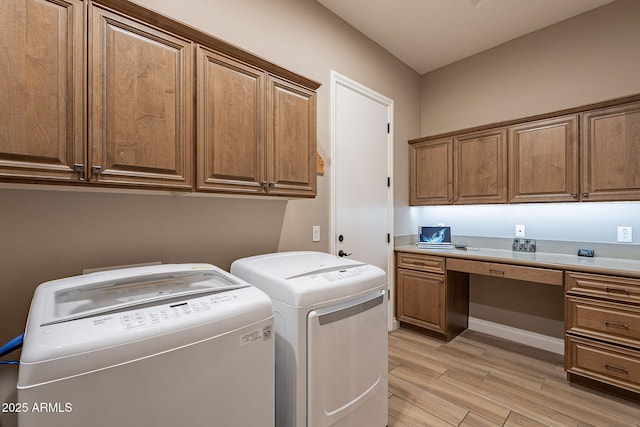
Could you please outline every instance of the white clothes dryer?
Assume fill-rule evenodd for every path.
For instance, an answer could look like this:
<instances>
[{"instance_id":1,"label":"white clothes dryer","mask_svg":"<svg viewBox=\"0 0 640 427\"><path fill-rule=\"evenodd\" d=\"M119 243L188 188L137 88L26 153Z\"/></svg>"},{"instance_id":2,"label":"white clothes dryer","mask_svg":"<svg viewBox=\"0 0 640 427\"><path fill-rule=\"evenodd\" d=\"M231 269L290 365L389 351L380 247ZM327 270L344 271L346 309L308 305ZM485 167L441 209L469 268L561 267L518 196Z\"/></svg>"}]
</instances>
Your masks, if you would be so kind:
<instances>
[{"instance_id":1,"label":"white clothes dryer","mask_svg":"<svg viewBox=\"0 0 640 427\"><path fill-rule=\"evenodd\" d=\"M271 300L258 289L210 264L173 264L130 268L94 273L47 282L36 289L29 312L19 370L18 398L23 408L18 416L19 427L154 426L274 426L274 363L273 314Z\"/></svg>"},{"instance_id":2,"label":"white clothes dryer","mask_svg":"<svg viewBox=\"0 0 640 427\"><path fill-rule=\"evenodd\" d=\"M378 267L320 252L284 252L240 259L232 263L231 272L267 293L273 299L276 339L276 427L322 427L326 426L375 427L386 426L388 421L387 396L387 281L385 272Z\"/></svg>"}]
</instances>

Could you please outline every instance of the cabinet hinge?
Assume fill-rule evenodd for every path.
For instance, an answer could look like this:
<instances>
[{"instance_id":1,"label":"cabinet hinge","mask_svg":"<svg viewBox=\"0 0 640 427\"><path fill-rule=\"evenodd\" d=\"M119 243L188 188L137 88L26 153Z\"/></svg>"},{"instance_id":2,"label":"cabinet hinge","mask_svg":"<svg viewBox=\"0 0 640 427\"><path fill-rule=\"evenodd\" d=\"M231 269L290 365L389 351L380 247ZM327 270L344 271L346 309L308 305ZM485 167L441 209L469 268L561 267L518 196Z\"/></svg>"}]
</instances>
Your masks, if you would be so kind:
<instances>
[{"instance_id":1,"label":"cabinet hinge","mask_svg":"<svg viewBox=\"0 0 640 427\"><path fill-rule=\"evenodd\" d=\"M389 177L387 177L387 187L389 187L390 189L391 185L391 178Z\"/></svg>"},{"instance_id":2,"label":"cabinet hinge","mask_svg":"<svg viewBox=\"0 0 640 427\"><path fill-rule=\"evenodd\" d=\"M387 233L387 243L391 243L391 240L390 233Z\"/></svg>"},{"instance_id":3,"label":"cabinet hinge","mask_svg":"<svg viewBox=\"0 0 640 427\"><path fill-rule=\"evenodd\" d=\"M390 131L390 123L387 123L387 132L389 135Z\"/></svg>"}]
</instances>

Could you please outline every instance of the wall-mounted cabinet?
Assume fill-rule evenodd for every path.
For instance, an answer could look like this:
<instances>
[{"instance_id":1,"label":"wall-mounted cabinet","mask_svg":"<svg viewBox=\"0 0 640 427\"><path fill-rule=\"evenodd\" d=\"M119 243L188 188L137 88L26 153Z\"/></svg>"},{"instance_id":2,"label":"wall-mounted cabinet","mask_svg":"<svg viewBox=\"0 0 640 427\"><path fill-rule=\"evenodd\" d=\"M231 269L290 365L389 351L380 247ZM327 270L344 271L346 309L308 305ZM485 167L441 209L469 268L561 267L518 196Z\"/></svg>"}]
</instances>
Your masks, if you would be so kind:
<instances>
[{"instance_id":1,"label":"wall-mounted cabinet","mask_svg":"<svg viewBox=\"0 0 640 427\"><path fill-rule=\"evenodd\" d=\"M193 145L192 138L193 119L192 70L193 44L188 40L98 6L91 3L89 10L88 85L89 150L87 175L89 180L103 184L140 185L147 187L192 188Z\"/></svg>"},{"instance_id":2,"label":"wall-mounted cabinet","mask_svg":"<svg viewBox=\"0 0 640 427\"><path fill-rule=\"evenodd\" d=\"M84 95L83 89L84 47L83 1L71 0L48 1L25 0L4 2L0 16L0 128L0 178L16 178L28 181L37 180L41 181L78 182L80 177L73 166L84 163L85 154L83 109Z\"/></svg>"},{"instance_id":3,"label":"wall-mounted cabinet","mask_svg":"<svg viewBox=\"0 0 640 427\"><path fill-rule=\"evenodd\" d=\"M453 137L454 151L454 203L459 204L488 203L505 203L507 199L507 133L505 128L497 128Z\"/></svg>"},{"instance_id":4,"label":"wall-mounted cabinet","mask_svg":"<svg viewBox=\"0 0 640 427\"><path fill-rule=\"evenodd\" d=\"M12 182L75 184L193 191L201 191L313 198L316 194L316 90L319 84L174 20L123 0L80 1L76 0L25 0L7 3L0 18L0 70L4 77L0 80L0 180Z\"/></svg>"},{"instance_id":5,"label":"wall-mounted cabinet","mask_svg":"<svg viewBox=\"0 0 640 427\"><path fill-rule=\"evenodd\" d=\"M197 60L198 97L197 108L198 125L197 132L197 186L199 190L231 192L261 192L265 173L265 145L266 73L262 70L220 54L199 45Z\"/></svg>"},{"instance_id":6,"label":"wall-mounted cabinet","mask_svg":"<svg viewBox=\"0 0 640 427\"><path fill-rule=\"evenodd\" d=\"M316 107L315 92L269 74L265 71L203 47L198 46L198 67L197 112L198 120L197 143L198 162L197 171L197 190L232 193L280 195L303 197L315 197Z\"/></svg>"},{"instance_id":7,"label":"wall-mounted cabinet","mask_svg":"<svg viewBox=\"0 0 640 427\"><path fill-rule=\"evenodd\" d=\"M316 196L316 96L315 92L272 75L268 77L267 140L267 161L265 187L268 193L272 195L307 197Z\"/></svg>"},{"instance_id":8,"label":"wall-mounted cabinet","mask_svg":"<svg viewBox=\"0 0 640 427\"><path fill-rule=\"evenodd\" d=\"M409 141L410 147L410 205L594 201L640 200L640 177L637 166L640 162L640 94L567 110Z\"/></svg>"},{"instance_id":9,"label":"wall-mounted cabinet","mask_svg":"<svg viewBox=\"0 0 640 427\"><path fill-rule=\"evenodd\" d=\"M510 203L546 201L565 202L578 201L578 115L573 115L525 123L509 128L509 199Z\"/></svg>"},{"instance_id":10,"label":"wall-mounted cabinet","mask_svg":"<svg viewBox=\"0 0 640 427\"><path fill-rule=\"evenodd\" d=\"M411 144L409 154L410 162L409 166L410 176L410 205L440 205L453 203L453 142L451 138L442 139Z\"/></svg>"},{"instance_id":11,"label":"wall-mounted cabinet","mask_svg":"<svg viewBox=\"0 0 640 427\"><path fill-rule=\"evenodd\" d=\"M594 201L615 200L640 200L640 118L640 102L592 111L581 114L582 126L582 149L581 153L582 169L582 199Z\"/></svg>"}]
</instances>

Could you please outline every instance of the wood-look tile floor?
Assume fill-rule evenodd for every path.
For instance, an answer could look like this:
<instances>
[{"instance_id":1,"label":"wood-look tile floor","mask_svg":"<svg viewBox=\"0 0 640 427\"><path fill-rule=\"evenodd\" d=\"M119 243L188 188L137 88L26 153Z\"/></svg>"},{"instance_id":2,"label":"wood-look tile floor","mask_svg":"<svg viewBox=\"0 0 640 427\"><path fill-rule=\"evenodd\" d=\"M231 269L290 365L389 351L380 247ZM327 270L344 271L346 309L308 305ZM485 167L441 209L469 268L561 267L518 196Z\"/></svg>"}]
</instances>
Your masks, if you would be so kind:
<instances>
[{"instance_id":1,"label":"wood-look tile floor","mask_svg":"<svg viewBox=\"0 0 640 427\"><path fill-rule=\"evenodd\" d=\"M627 426L640 427L640 404L608 396L581 386L566 383L562 356L469 330L447 343L399 328L389 334L389 427L458 426L473 427L496 426L551 426L604 427Z\"/></svg>"}]
</instances>

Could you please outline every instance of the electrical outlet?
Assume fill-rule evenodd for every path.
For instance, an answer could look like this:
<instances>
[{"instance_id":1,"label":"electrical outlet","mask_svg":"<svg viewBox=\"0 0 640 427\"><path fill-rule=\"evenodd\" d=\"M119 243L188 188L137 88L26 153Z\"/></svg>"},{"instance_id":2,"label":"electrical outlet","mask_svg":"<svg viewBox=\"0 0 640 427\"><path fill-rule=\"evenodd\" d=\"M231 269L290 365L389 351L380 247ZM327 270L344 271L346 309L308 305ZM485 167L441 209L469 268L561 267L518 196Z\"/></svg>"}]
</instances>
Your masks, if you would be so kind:
<instances>
[{"instance_id":1,"label":"electrical outlet","mask_svg":"<svg viewBox=\"0 0 640 427\"><path fill-rule=\"evenodd\" d=\"M620 242L631 243L632 241L632 227L628 226L620 226L616 229L618 230L618 234L617 241Z\"/></svg>"},{"instance_id":2,"label":"electrical outlet","mask_svg":"<svg viewBox=\"0 0 640 427\"><path fill-rule=\"evenodd\" d=\"M525 237L525 225L516 225L515 228L515 236L518 237Z\"/></svg>"},{"instance_id":3,"label":"electrical outlet","mask_svg":"<svg viewBox=\"0 0 640 427\"><path fill-rule=\"evenodd\" d=\"M512 251L527 252L536 252L536 240L532 239L526 239L514 238L512 246Z\"/></svg>"},{"instance_id":4,"label":"electrical outlet","mask_svg":"<svg viewBox=\"0 0 640 427\"><path fill-rule=\"evenodd\" d=\"M320 240L320 226L313 226L312 229L312 238L313 242L319 242Z\"/></svg>"}]
</instances>

